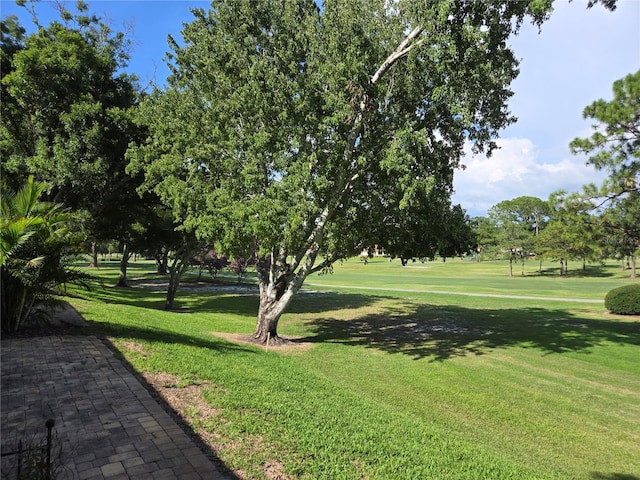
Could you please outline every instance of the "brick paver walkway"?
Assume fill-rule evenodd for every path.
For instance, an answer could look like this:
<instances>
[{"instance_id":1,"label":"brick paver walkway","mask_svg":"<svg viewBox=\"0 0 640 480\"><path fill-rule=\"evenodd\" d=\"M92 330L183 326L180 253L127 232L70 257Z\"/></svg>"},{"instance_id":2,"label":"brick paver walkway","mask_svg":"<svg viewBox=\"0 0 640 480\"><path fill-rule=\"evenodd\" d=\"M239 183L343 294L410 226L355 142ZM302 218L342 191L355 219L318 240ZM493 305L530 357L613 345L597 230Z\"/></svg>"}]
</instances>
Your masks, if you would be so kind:
<instances>
[{"instance_id":1,"label":"brick paver walkway","mask_svg":"<svg viewBox=\"0 0 640 480\"><path fill-rule=\"evenodd\" d=\"M119 480L124 479L146 480L173 479L214 480L226 478L155 400L138 380L100 339L95 337L63 335L26 338L6 338L1 341L1 433L3 454L15 451L19 440L26 441L46 438L45 420L54 419L54 451L61 446L60 461L55 462L57 478L78 480L101 479ZM2 478L15 478L16 455L3 455L2 460Z\"/></svg>"}]
</instances>

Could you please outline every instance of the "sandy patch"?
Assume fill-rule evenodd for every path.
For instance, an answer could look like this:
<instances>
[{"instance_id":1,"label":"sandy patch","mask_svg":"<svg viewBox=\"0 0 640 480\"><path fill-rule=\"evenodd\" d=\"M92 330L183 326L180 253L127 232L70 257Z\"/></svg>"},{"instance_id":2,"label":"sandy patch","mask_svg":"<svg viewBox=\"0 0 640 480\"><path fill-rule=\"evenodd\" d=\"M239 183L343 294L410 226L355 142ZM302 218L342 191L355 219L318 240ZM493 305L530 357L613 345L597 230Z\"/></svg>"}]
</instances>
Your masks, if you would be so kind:
<instances>
[{"instance_id":1,"label":"sandy patch","mask_svg":"<svg viewBox=\"0 0 640 480\"><path fill-rule=\"evenodd\" d=\"M194 417L199 420L203 420L219 414L219 410L211 407L207 402L202 399L202 393L203 389L210 387L209 382L186 382L175 376L164 372L156 373L145 373L141 374L145 379L154 389L171 407L175 412L190 412L189 416Z\"/></svg>"},{"instance_id":2,"label":"sandy patch","mask_svg":"<svg viewBox=\"0 0 640 480\"><path fill-rule=\"evenodd\" d=\"M126 350L139 353L145 356L149 354L148 353L143 346L139 343L131 341L123 341L120 343L120 347ZM113 343L115 342L115 338L111 337L108 339Z\"/></svg>"},{"instance_id":3,"label":"sandy patch","mask_svg":"<svg viewBox=\"0 0 640 480\"><path fill-rule=\"evenodd\" d=\"M299 337L289 336L281 336L278 343L270 343L269 346L257 344L253 341L250 335L219 332L208 332L213 336L221 338L234 343L246 345L251 345L264 348L265 350L278 352L279 353L301 353L307 351L314 347L314 342L307 341Z\"/></svg>"}]
</instances>

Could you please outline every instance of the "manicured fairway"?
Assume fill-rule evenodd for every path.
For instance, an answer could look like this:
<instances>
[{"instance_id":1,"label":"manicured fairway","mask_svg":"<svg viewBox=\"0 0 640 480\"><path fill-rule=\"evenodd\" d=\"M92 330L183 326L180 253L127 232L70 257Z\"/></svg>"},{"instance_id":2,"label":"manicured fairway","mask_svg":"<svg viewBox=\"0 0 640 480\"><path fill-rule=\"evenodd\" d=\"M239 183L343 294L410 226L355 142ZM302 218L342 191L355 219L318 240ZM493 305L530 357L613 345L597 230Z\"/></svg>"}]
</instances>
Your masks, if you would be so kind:
<instances>
[{"instance_id":1,"label":"manicured fairway","mask_svg":"<svg viewBox=\"0 0 640 480\"><path fill-rule=\"evenodd\" d=\"M196 431L214 445L223 461L245 478L267 478L287 474L290 478L369 479L640 479L640 319L610 315L599 302L576 302L422 293L424 289L466 293L507 293L519 295L598 300L610 289L630 281L614 266L597 269L597 276L558 277L551 273L509 279L504 264L487 265L458 262L416 264L416 268L400 268L399 262L375 261L366 265L354 260L335 267L333 275L309 278L311 292L301 293L280 323L280 334L300 339L283 352L227 341L218 334L251 334L257 305L256 295L226 293L209 286L185 289L178 296L179 312L162 312L163 291L146 288L116 289L105 285L70 301L93 324L94 331L109 337L127 360L140 372L172 374L172 389L197 386L204 400L192 400L182 413ZM157 277L134 264L130 274L141 283ZM105 267L98 272L109 282L116 276L113 270Z\"/></svg>"}]
</instances>

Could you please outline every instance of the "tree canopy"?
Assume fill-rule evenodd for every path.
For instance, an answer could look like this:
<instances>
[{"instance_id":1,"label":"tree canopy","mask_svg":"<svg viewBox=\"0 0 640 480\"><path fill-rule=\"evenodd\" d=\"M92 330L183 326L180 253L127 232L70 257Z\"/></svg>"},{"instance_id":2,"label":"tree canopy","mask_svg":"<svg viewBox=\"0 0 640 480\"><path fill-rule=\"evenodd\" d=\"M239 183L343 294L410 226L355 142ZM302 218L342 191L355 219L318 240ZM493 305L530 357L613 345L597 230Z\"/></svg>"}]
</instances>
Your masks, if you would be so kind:
<instances>
[{"instance_id":1,"label":"tree canopy","mask_svg":"<svg viewBox=\"0 0 640 480\"><path fill-rule=\"evenodd\" d=\"M588 154L588 163L592 164L598 169L607 169L610 175L600 194L611 199L630 191L640 191L640 70L613 83L613 98L610 102L600 99L587 106L583 112L583 117L597 121L593 126L594 132L589 138L576 138L571 142L570 147L573 153Z\"/></svg>"},{"instance_id":2,"label":"tree canopy","mask_svg":"<svg viewBox=\"0 0 640 480\"><path fill-rule=\"evenodd\" d=\"M115 32L99 18L89 14L88 6L80 0L74 12L59 4L60 18L46 26L39 24L34 3L21 2L32 12L38 30L26 36L14 16L2 21L2 118L0 124L0 145L3 162L3 178L15 189L31 175L48 184L47 197L72 209L86 212L83 227L93 243L115 239L127 245L139 237L139 227L152 199L140 197L136 190L139 180L127 174L125 153L130 142L140 140L142 132L133 121L139 97L136 77L120 73L128 58L128 40L122 32ZM126 260L122 271L126 277Z\"/></svg>"},{"instance_id":3,"label":"tree canopy","mask_svg":"<svg viewBox=\"0 0 640 480\"><path fill-rule=\"evenodd\" d=\"M586 199L598 199L592 208L598 211L598 222L608 235L603 247L606 252L621 258L630 257L632 262L632 278L636 278L636 253L640 245L640 213L638 205L640 192L640 70L613 83L613 99L609 101L599 99L584 109L583 116L598 121L593 126L594 132L589 138L576 138L571 142L570 147L573 153L588 154L588 161L598 169L606 169L610 175L600 188L595 185L585 185L581 196Z\"/></svg>"},{"instance_id":4,"label":"tree canopy","mask_svg":"<svg viewBox=\"0 0 640 480\"><path fill-rule=\"evenodd\" d=\"M147 186L173 207L178 219L201 236L218 240L222 251L255 251L261 296L255 339L277 338L277 321L307 276L358 250L366 242L374 243L370 222L381 222L386 212L415 209L432 192L450 196L454 169L458 166L466 140L472 143L473 150L491 152L500 129L514 120L505 106L512 93L508 87L518 72L518 61L506 42L527 17L539 26L551 12L550 1L425 2L373 0L325 1L320 9L313 0L281 2L239 0L217 1L207 10L195 9L193 21L184 27L182 44L171 39L170 64L173 72L166 91L153 94L142 107L142 117L151 134L144 144L130 151L131 171L145 171Z\"/></svg>"}]
</instances>

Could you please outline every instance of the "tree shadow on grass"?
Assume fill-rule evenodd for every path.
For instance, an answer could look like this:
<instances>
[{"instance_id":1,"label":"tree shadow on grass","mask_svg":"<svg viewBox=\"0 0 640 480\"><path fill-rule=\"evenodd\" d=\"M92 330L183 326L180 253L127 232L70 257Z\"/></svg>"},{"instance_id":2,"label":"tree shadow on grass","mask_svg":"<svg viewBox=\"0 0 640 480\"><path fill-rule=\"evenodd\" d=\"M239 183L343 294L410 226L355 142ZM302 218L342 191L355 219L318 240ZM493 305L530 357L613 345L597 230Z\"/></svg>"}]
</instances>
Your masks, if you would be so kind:
<instances>
[{"instance_id":1,"label":"tree shadow on grass","mask_svg":"<svg viewBox=\"0 0 640 480\"><path fill-rule=\"evenodd\" d=\"M175 302L176 307L173 311L185 314L192 313L225 313L249 316L253 317L257 315L259 300L258 293L239 293L227 290L228 284L219 284L219 289L215 287L191 288L187 290L179 290ZM89 291L84 291L73 296L80 298L100 301L106 303L127 305L164 311L166 291L154 289L140 288L122 288L96 285ZM297 295L286 313L321 313L341 309L356 309L370 304L376 301L373 297L357 294L329 292L315 292L302 290Z\"/></svg>"},{"instance_id":2,"label":"tree shadow on grass","mask_svg":"<svg viewBox=\"0 0 640 480\"><path fill-rule=\"evenodd\" d=\"M596 480L640 480L639 476L627 474L617 473L606 474L598 472L594 472L589 476Z\"/></svg>"},{"instance_id":3,"label":"tree shadow on grass","mask_svg":"<svg viewBox=\"0 0 640 480\"><path fill-rule=\"evenodd\" d=\"M329 292L314 292L300 291L286 310L286 314L316 314L345 309L358 309L372 304L377 301L374 297L356 294ZM228 313L256 317L259 305L259 299L258 295L219 293L209 291L201 293L191 292L192 296L188 302L190 311L205 313Z\"/></svg>"},{"instance_id":4,"label":"tree shadow on grass","mask_svg":"<svg viewBox=\"0 0 640 480\"><path fill-rule=\"evenodd\" d=\"M612 269L611 266L593 265L587 265L586 269L583 269L582 266L576 263L569 266L569 271L561 276L559 266L551 266L543 267L542 272L543 276L553 277L578 278L611 278L617 276L618 272ZM527 276L538 276L541 274L537 271L530 271Z\"/></svg>"},{"instance_id":5,"label":"tree shadow on grass","mask_svg":"<svg viewBox=\"0 0 640 480\"><path fill-rule=\"evenodd\" d=\"M377 313L346 320L327 316L308 322L315 335L304 340L315 342L332 342L381 350L386 352L405 354L416 359L431 358L434 362L469 355L481 355L495 349L513 346L535 348L547 353L587 352L592 348L605 342L634 345L640 345L640 322L635 321L599 320L587 319L569 310L540 308L484 309L473 309L454 306L436 306L425 304L399 304L395 307L387 307Z\"/></svg>"},{"instance_id":6,"label":"tree shadow on grass","mask_svg":"<svg viewBox=\"0 0 640 480\"><path fill-rule=\"evenodd\" d=\"M209 339L202 337L187 335L153 327L145 328L124 325L112 323L100 323L90 322L90 333L102 338L124 338L144 341L152 343L164 343L177 344L199 348L203 348L222 353L255 353L255 350L236 344L217 340L213 337ZM85 334L88 332L80 332Z\"/></svg>"}]
</instances>

